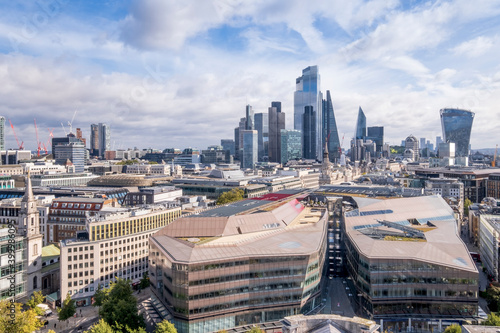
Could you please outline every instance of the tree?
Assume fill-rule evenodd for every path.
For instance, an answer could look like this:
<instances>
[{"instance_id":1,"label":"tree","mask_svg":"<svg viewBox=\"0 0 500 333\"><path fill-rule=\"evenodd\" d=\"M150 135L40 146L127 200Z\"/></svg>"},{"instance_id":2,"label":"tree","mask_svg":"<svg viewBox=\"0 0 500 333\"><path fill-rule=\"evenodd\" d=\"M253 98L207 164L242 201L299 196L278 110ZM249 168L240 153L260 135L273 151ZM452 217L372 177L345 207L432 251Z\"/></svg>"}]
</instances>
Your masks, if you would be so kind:
<instances>
[{"instance_id":1,"label":"tree","mask_svg":"<svg viewBox=\"0 0 500 333\"><path fill-rule=\"evenodd\" d=\"M158 323L158 324L155 329L154 333L177 333L177 331L174 325L167 320L163 320L162 322Z\"/></svg>"},{"instance_id":2,"label":"tree","mask_svg":"<svg viewBox=\"0 0 500 333\"><path fill-rule=\"evenodd\" d=\"M241 200L244 198L244 192L242 189L238 188L234 188L229 191L222 193L217 200L216 205L221 205L236 201Z\"/></svg>"},{"instance_id":3,"label":"tree","mask_svg":"<svg viewBox=\"0 0 500 333\"><path fill-rule=\"evenodd\" d=\"M2 300L0 303L0 332L11 333L29 333L33 332L37 330L43 326L42 322L37 318L37 313L31 308L26 311L22 311L22 304L13 302L6 300Z\"/></svg>"},{"instance_id":4,"label":"tree","mask_svg":"<svg viewBox=\"0 0 500 333\"><path fill-rule=\"evenodd\" d=\"M43 309L41 309L38 305L43 303L45 299L41 291L35 291L30 299L26 304L27 305L37 313L37 315L43 315L44 313Z\"/></svg>"},{"instance_id":5,"label":"tree","mask_svg":"<svg viewBox=\"0 0 500 333\"><path fill-rule=\"evenodd\" d=\"M251 330L250 328L249 332L248 330L247 333L266 333L262 330L261 330L259 326L253 326Z\"/></svg>"},{"instance_id":6,"label":"tree","mask_svg":"<svg viewBox=\"0 0 500 333\"><path fill-rule=\"evenodd\" d=\"M493 282L487 287L486 292L486 299L488 306L489 309L494 312L498 311L500 303L500 284L498 283Z\"/></svg>"},{"instance_id":7,"label":"tree","mask_svg":"<svg viewBox=\"0 0 500 333\"><path fill-rule=\"evenodd\" d=\"M467 198L466 198L464 202L464 216L468 217L469 213L469 207L473 204L472 201Z\"/></svg>"},{"instance_id":8,"label":"tree","mask_svg":"<svg viewBox=\"0 0 500 333\"><path fill-rule=\"evenodd\" d=\"M145 327L144 318L138 313L137 302L136 298L133 296L133 292L129 282L127 280L117 279L117 281L110 286L108 295L99 310L99 315L115 330L119 332L135 332L141 328Z\"/></svg>"},{"instance_id":9,"label":"tree","mask_svg":"<svg viewBox=\"0 0 500 333\"><path fill-rule=\"evenodd\" d=\"M65 300L63 302L61 309L58 310L58 319L62 321L64 321L72 317L76 312L76 307L75 302L68 293L66 296Z\"/></svg>"},{"instance_id":10,"label":"tree","mask_svg":"<svg viewBox=\"0 0 500 333\"><path fill-rule=\"evenodd\" d=\"M150 286L150 282L148 274L148 271L147 271L143 274L143 278L140 281L140 288L143 289L144 289Z\"/></svg>"},{"instance_id":11,"label":"tree","mask_svg":"<svg viewBox=\"0 0 500 333\"><path fill-rule=\"evenodd\" d=\"M93 306L102 306L107 299L109 294L110 289L103 289L100 284L94 295L94 301Z\"/></svg>"},{"instance_id":12,"label":"tree","mask_svg":"<svg viewBox=\"0 0 500 333\"><path fill-rule=\"evenodd\" d=\"M488 314L488 316L486 320L482 322L482 325L489 326L500 326L500 316L492 312L493 313Z\"/></svg>"},{"instance_id":13,"label":"tree","mask_svg":"<svg viewBox=\"0 0 500 333\"><path fill-rule=\"evenodd\" d=\"M444 333L462 333L462 330L460 325L456 324L452 324L445 329Z\"/></svg>"},{"instance_id":14,"label":"tree","mask_svg":"<svg viewBox=\"0 0 500 333\"><path fill-rule=\"evenodd\" d=\"M109 324L102 319L100 319L99 322L91 326L88 331L85 331L85 333L114 333L113 329L112 328Z\"/></svg>"}]
</instances>

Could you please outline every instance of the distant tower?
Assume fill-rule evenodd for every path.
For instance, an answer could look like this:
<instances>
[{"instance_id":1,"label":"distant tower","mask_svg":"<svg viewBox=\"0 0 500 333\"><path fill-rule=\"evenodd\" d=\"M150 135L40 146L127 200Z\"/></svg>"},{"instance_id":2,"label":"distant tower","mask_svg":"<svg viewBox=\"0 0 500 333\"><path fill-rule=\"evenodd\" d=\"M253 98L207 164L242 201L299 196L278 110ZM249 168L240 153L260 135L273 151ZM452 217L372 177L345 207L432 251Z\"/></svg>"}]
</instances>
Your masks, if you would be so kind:
<instances>
[{"instance_id":1,"label":"distant tower","mask_svg":"<svg viewBox=\"0 0 500 333\"><path fill-rule=\"evenodd\" d=\"M262 161L267 158L268 154L269 134L269 124L268 113L256 113L254 116L254 124L255 128L254 129L258 131L258 161Z\"/></svg>"},{"instance_id":2,"label":"distant tower","mask_svg":"<svg viewBox=\"0 0 500 333\"><path fill-rule=\"evenodd\" d=\"M281 164L284 165L290 160L299 159L302 157L302 135L301 131L295 130L291 130L281 129Z\"/></svg>"},{"instance_id":3,"label":"distant tower","mask_svg":"<svg viewBox=\"0 0 500 333\"><path fill-rule=\"evenodd\" d=\"M367 128L367 124L366 117L361 107L359 107L358 114L358 116L356 124L355 136L355 140L360 140L358 139L364 140L366 137Z\"/></svg>"},{"instance_id":4,"label":"distant tower","mask_svg":"<svg viewBox=\"0 0 500 333\"><path fill-rule=\"evenodd\" d=\"M326 92L326 100L323 100L323 145L328 139L328 145L330 161L335 161L339 159L341 150L339 136L336 123L333 106L330 93L328 89Z\"/></svg>"},{"instance_id":5,"label":"distant tower","mask_svg":"<svg viewBox=\"0 0 500 333\"><path fill-rule=\"evenodd\" d=\"M316 151L316 120L317 122L316 112L313 107L309 105L310 106L305 106L305 111L302 116L303 118L302 122L303 144L303 159L316 159L317 156Z\"/></svg>"},{"instance_id":6,"label":"distant tower","mask_svg":"<svg viewBox=\"0 0 500 333\"><path fill-rule=\"evenodd\" d=\"M243 169L254 168L256 162L258 158L258 140L257 136L258 132L255 130L243 130L243 146L242 155L241 168Z\"/></svg>"},{"instance_id":7,"label":"distant tower","mask_svg":"<svg viewBox=\"0 0 500 333\"><path fill-rule=\"evenodd\" d=\"M105 151L110 150L110 130L108 125L101 123L97 124L91 124L91 129L90 144L91 154L94 156L98 156L104 158Z\"/></svg>"},{"instance_id":8,"label":"distant tower","mask_svg":"<svg viewBox=\"0 0 500 333\"><path fill-rule=\"evenodd\" d=\"M0 151L3 150L5 150L5 117L1 116L0 117Z\"/></svg>"},{"instance_id":9,"label":"distant tower","mask_svg":"<svg viewBox=\"0 0 500 333\"><path fill-rule=\"evenodd\" d=\"M26 235L26 258L28 267L26 268L27 272L27 286L26 290L29 292L33 292L41 289L41 268L42 264L41 260L43 236L40 232L39 221L39 212L37 208L37 202L33 195L29 168L26 180L26 188L25 193L21 201L20 217L19 222L19 233Z\"/></svg>"},{"instance_id":10,"label":"distant tower","mask_svg":"<svg viewBox=\"0 0 500 333\"><path fill-rule=\"evenodd\" d=\"M404 158L410 159L414 161L418 161L419 159L419 144L418 140L415 136L411 135L407 137L405 141L405 145Z\"/></svg>"},{"instance_id":11,"label":"distant tower","mask_svg":"<svg viewBox=\"0 0 500 333\"><path fill-rule=\"evenodd\" d=\"M443 134L443 141L446 143L454 142L456 150L456 157L468 157L469 153L469 147L472 125L475 114L470 111L459 109L444 108L440 110L440 114Z\"/></svg>"},{"instance_id":12,"label":"distant tower","mask_svg":"<svg viewBox=\"0 0 500 333\"><path fill-rule=\"evenodd\" d=\"M268 114L269 126L268 125L269 136L268 153L270 162L274 162L281 163L281 130L285 128L285 113L281 111L281 102L272 102L271 106L268 110Z\"/></svg>"},{"instance_id":13,"label":"distant tower","mask_svg":"<svg viewBox=\"0 0 500 333\"><path fill-rule=\"evenodd\" d=\"M326 141L325 143L323 153L323 159L322 163L320 179L319 181L320 185L329 184L333 183L332 182L332 177L331 163L329 157L328 147L328 143Z\"/></svg>"}]
</instances>

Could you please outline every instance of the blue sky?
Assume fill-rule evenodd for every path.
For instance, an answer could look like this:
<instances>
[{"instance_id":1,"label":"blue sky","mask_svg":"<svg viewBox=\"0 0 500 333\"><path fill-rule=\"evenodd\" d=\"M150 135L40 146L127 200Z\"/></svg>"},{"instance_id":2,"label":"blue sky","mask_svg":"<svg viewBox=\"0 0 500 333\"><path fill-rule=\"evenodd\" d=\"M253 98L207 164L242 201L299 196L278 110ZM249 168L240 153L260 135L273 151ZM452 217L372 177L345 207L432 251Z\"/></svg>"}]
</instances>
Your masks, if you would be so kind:
<instances>
[{"instance_id":1,"label":"blue sky","mask_svg":"<svg viewBox=\"0 0 500 333\"><path fill-rule=\"evenodd\" d=\"M103 122L110 125L113 148L137 148L196 147L202 149L225 138L233 138L233 130L245 112L245 104L251 104L256 112L266 112L272 101L281 101L287 117L287 128L293 128L293 95L296 77L309 65L319 65L322 92L330 89L340 135L345 133L344 148L353 135L358 106L362 107L367 117L368 126L385 126L386 142L397 145L409 134L433 140L441 134L439 108L458 107L476 112L471 141L473 148L494 147L499 140L500 70L498 59L500 48L500 2L493 0L406 1L388 0L360 1L239 0L195 1L153 0L104 1L26 0L2 3L0 13L0 71L2 108L0 114L11 120L19 137L28 149L36 149L36 138L33 118L37 121L40 141L47 142L50 127L56 136L63 135L62 122L68 132L68 123L77 109L72 128L80 127L87 138L91 123ZM6 132L6 148L16 148L15 140L7 121Z\"/></svg>"}]
</instances>

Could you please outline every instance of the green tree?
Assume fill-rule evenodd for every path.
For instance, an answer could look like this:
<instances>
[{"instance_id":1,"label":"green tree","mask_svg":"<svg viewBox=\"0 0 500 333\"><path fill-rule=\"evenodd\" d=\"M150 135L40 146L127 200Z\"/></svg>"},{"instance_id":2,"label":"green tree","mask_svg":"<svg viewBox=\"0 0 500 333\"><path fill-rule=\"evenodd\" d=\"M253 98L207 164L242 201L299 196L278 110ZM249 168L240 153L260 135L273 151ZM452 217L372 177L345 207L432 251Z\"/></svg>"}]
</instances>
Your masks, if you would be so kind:
<instances>
[{"instance_id":1,"label":"green tree","mask_svg":"<svg viewBox=\"0 0 500 333\"><path fill-rule=\"evenodd\" d=\"M100 284L94 295L94 301L93 306L102 306L107 299L109 294L110 289L103 289Z\"/></svg>"},{"instance_id":2,"label":"green tree","mask_svg":"<svg viewBox=\"0 0 500 333\"><path fill-rule=\"evenodd\" d=\"M85 331L85 333L114 333L113 329L112 328L109 324L102 319L100 319L99 322L90 327L89 330Z\"/></svg>"},{"instance_id":3,"label":"green tree","mask_svg":"<svg viewBox=\"0 0 500 333\"><path fill-rule=\"evenodd\" d=\"M43 309L37 306L38 305L43 303L45 299L41 291L35 291L30 299L26 304L27 305L32 309L39 315L43 315L44 313Z\"/></svg>"},{"instance_id":4,"label":"green tree","mask_svg":"<svg viewBox=\"0 0 500 333\"><path fill-rule=\"evenodd\" d=\"M456 324L452 324L445 329L444 333L462 333L462 329L460 325Z\"/></svg>"},{"instance_id":5,"label":"green tree","mask_svg":"<svg viewBox=\"0 0 500 333\"><path fill-rule=\"evenodd\" d=\"M473 204L472 201L467 198L466 198L464 202L464 216L467 217L468 217L469 213L469 207Z\"/></svg>"},{"instance_id":6,"label":"green tree","mask_svg":"<svg viewBox=\"0 0 500 333\"><path fill-rule=\"evenodd\" d=\"M489 310L494 312L498 311L500 307L499 308L500 302L500 284L496 282L493 282L487 287L486 292L486 299L488 306Z\"/></svg>"},{"instance_id":7,"label":"green tree","mask_svg":"<svg viewBox=\"0 0 500 333\"><path fill-rule=\"evenodd\" d=\"M141 289L145 289L150 286L150 281L148 273L148 271L147 271L143 274L143 278L140 281L140 287Z\"/></svg>"},{"instance_id":8,"label":"green tree","mask_svg":"<svg viewBox=\"0 0 500 333\"><path fill-rule=\"evenodd\" d=\"M138 312L137 301L133 294L132 288L127 280L117 279L117 281L111 285L108 295L99 310L99 314L115 331L124 332L136 331L141 328L145 327L144 319Z\"/></svg>"},{"instance_id":9,"label":"green tree","mask_svg":"<svg viewBox=\"0 0 500 333\"><path fill-rule=\"evenodd\" d=\"M266 333L258 326L254 326L248 331L246 332L248 333Z\"/></svg>"},{"instance_id":10,"label":"green tree","mask_svg":"<svg viewBox=\"0 0 500 333\"><path fill-rule=\"evenodd\" d=\"M68 293L66 296L65 300L63 302L61 309L58 310L58 319L62 321L64 321L72 317L76 312L76 307L75 302Z\"/></svg>"},{"instance_id":11,"label":"green tree","mask_svg":"<svg viewBox=\"0 0 500 333\"><path fill-rule=\"evenodd\" d=\"M163 320L162 322L158 323L158 324L155 329L154 333L177 333L177 331L174 325L167 320Z\"/></svg>"},{"instance_id":12,"label":"green tree","mask_svg":"<svg viewBox=\"0 0 500 333\"><path fill-rule=\"evenodd\" d=\"M236 201L241 200L244 198L244 193L243 189L238 188L234 188L229 191L222 193L217 200L216 205L221 205Z\"/></svg>"},{"instance_id":13,"label":"green tree","mask_svg":"<svg viewBox=\"0 0 500 333\"><path fill-rule=\"evenodd\" d=\"M2 300L0 303L0 332L11 333L31 333L37 330L43 326L42 322L37 318L37 313L31 308L26 311L22 311L22 304L18 303L11 302L7 300Z\"/></svg>"},{"instance_id":14,"label":"green tree","mask_svg":"<svg viewBox=\"0 0 500 333\"><path fill-rule=\"evenodd\" d=\"M482 325L489 326L500 326L500 316L492 312L493 313L490 313L485 321L483 321Z\"/></svg>"}]
</instances>

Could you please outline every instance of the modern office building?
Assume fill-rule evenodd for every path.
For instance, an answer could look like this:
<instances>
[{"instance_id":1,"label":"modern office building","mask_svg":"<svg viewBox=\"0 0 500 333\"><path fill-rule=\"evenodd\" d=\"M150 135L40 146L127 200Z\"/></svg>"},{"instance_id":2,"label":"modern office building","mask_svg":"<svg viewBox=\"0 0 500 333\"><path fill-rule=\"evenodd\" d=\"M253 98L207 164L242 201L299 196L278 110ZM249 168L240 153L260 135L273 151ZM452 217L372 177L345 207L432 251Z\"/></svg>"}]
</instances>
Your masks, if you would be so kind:
<instances>
[{"instance_id":1,"label":"modern office building","mask_svg":"<svg viewBox=\"0 0 500 333\"><path fill-rule=\"evenodd\" d=\"M52 151L56 164L65 165L68 160L73 164L75 173L83 173L85 164L85 153L86 149L82 142L79 139L78 142L63 143L59 143L54 146L54 150Z\"/></svg>"},{"instance_id":2,"label":"modern office building","mask_svg":"<svg viewBox=\"0 0 500 333\"><path fill-rule=\"evenodd\" d=\"M237 126L234 130L234 145L235 149L234 156L235 159L239 160L239 156L240 152L239 150L240 140L240 133L239 135L240 128L238 127Z\"/></svg>"},{"instance_id":3,"label":"modern office building","mask_svg":"<svg viewBox=\"0 0 500 333\"><path fill-rule=\"evenodd\" d=\"M322 105L323 113L323 137L322 146L323 148L327 140L328 154L331 162L340 161L341 150L338 130L337 128L333 105L331 98L330 92L328 89L326 92L326 100L323 100L323 107Z\"/></svg>"},{"instance_id":4,"label":"modern office building","mask_svg":"<svg viewBox=\"0 0 500 333\"><path fill-rule=\"evenodd\" d=\"M243 169L253 169L258 160L258 132L255 130L242 130L243 138L243 155L241 167Z\"/></svg>"},{"instance_id":5,"label":"modern office building","mask_svg":"<svg viewBox=\"0 0 500 333\"><path fill-rule=\"evenodd\" d=\"M254 113L253 109L251 105L246 105L246 109L245 128L247 130L253 130L254 128Z\"/></svg>"},{"instance_id":6,"label":"modern office building","mask_svg":"<svg viewBox=\"0 0 500 333\"><path fill-rule=\"evenodd\" d=\"M343 225L345 238L347 269L356 290L352 293L359 310L370 319L380 320L382 332L386 326L398 327L403 331L415 330L415 326L430 331L437 329L439 321L454 318L458 320L472 319L478 313L478 287L479 273L466 245L462 242L452 210L440 196L420 196L422 197L396 199L367 202L353 198L359 205L353 210L345 213L345 221Z\"/></svg>"},{"instance_id":7,"label":"modern office building","mask_svg":"<svg viewBox=\"0 0 500 333\"><path fill-rule=\"evenodd\" d=\"M412 135L411 135L407 137L405 141L405 145L404 158L409 159L413 161L418 161L420 157L419 150L419 143L416 137Z\"/></svg>"},{"instance_id":8,"label":"modern office building","mask_svg":"<svg viewBox=\"0 0 500 333\"><path fill-rule=\"evenodd\" d=\"M467 158L469 154L469 146L472 126L475 113L466 110L446 108L440 110L440 114L443 134L443 139L445 143L454 142L456 145L456 157L462 157Z\"/></svg>"},{"instance_id":9,"label":"modern office building","mask_svg":"<svg viewBox=\"0 0 500 333\"><path fill-rule=\"evenodd\" d=\"M268 159L269 137L269 122L268 113L255 113L254 118L255 127L254 129L258 131L258 161L264 161Z\"/></svg>"},{"instance_id":10,"label":"modern office building","mask_svg":"<svg viewBox=\"0 0 500 333\"><path fill-rule=\"evenodd\" d=\"M98 156L104 159L104 152L110 149L110 130L107 124L100 123L98 124L91 124L91 130L90 142L91 156Z\"/></svg>"},{"instance_id":11,"label":"modern office building","mask_svg":"<svg viewBox=\"0 0 500 333\"><path fill-rule=\"evenodd\" d=\"M75 136L75 135L71 133L63 137L53 137L51 140L51 153L54 155L56 151L56 146L59 145L69 145L70 143L83 144L83 141Z\"/></svg>"},{"instance_id":12,"label":"modern office building","mask_svg":"<svg viewBox=\"0 0 500 333\"><path fill-rule=\"evenodd\" d=\"M367 135L366 139L368 140L372 140L376 145L376 151L381 157L384 143L384 127L382 126L373 126L371 127L367 127Z\"/></svg>"},{"instance_id":13,"label":"modern office building","mask_svg":"<svg viewBox=\"0 0 500 333\"><path fill-rule=\"evenodd\" d=\"M321 160L323 155L322 148L323 150L323 112L322 108L323 104L323 99L320 86L320 76L318 70L318 66L310 66L302 70L302 75L296 79L296 90L294 93L294 129L303 131L303 139L305 139L307 134L303 130L303 116L306 106L312 106L313 110L316 114L315 128L315 132L314 136L316 140L315 146L316 150L314 158Z\"/></svg>"},{"instance_id":14,"label":"modern office building","mask_svg":"<svg viewBox=\"0 0 500 333\"><path fill-rule=\"evenodd\" d=\"M268 110L268 114L269 124L268 128L269 132L269 137L268 154L270 162L275 162L280 163L281 159L281 130L285 128L285 113L281 111L281 102L272 102L271 106Z\"/></svg>"},{"instance_id":15,"label":"modern office building","mask_svg":"<svg viewBox=\"0 0 500 333\"><path fill-rule=\"evenodd\" d=\"M306 313L321 303L321 278L325 261L328 214L324 208L305 207L291 195L300 191L289 191L282 193L273 193L252 199L242 201L179 219L150 238L149 268L153 303L162 308L164 313L174 317L171 321L180 333L193 332L214 332L238 326L276 321L293 314Z\"/></svg>"},{"instance_id":16,"label":"modern office building","mask_svg":"<svg viewBox=\"0 0 500 333\"><path fill-rule=\"evenodd\" d=\"M285 165L288 161L296 159L302 159L302 136L300 131L294 130L287 130L281 129L281 164Z\"/></svg>"},{"instance_id":17,"label":"modern office building","mask_svg":"<svg viewBox=\"0 0 500 333\"><path fill-rule=\"evenodd\" d=\"M499 241L500 237L500 215L483 214L479 214L479 251L482 263L486 269L487 273L492 276L495 281L499 281L500 277L499 271L500 263L500 245Z\"/></svg>"},{"instance_id":18,"label":"modern office building","mask_svg":"<svg viewBox=\"0 0 500 333\"><path fill-rule=\"evenodd\" d=\"M65 295L69 293L78 306L90 305L94 294L98 287L107 288L117 277L130 280L133 286L137 286L144 274L148 269L148 240L150 236L180 216L181 208L164 205L145 205L141 207L118 208L114 210L102 211L91 217L86 218L85 231L78 232L76 238L60 241L60 295Z\"/></svg>"},{"instance_id":19,"label":"modern office building","mask_svg":"<svg viewBox=\"0 0 500 333\"><path fill-rule=\"evenodd\" d=\"M303 152L302 154L304 159L311 159L315 160L317 156L316 145L317 144L316 139L316 125L317 117L315 112L312 106L305 106L305 111L302 116L303 117L302 121L303 145Z\"/></svg>"},{"instance_id":20,"label":"modern office building","mask_svg":"<svg viewBox=\"0 0 500 333\"><path fill-rule=\"evenodd\" d=\"M235 141L231 139L221 139L221 145L223 150L228 150L230 154L234 156L235 152Z\"/></svg>"},{"instance_id":21,"label":"modern office building","mask_svg":"<svg viewBox=\"0 0 500 333\"><path fill-rule=\"evenodd\" d=\"M19 164L24 161L25 162L30 161L31 159L31 151L27 150L19 150L15 149L17 150L6 150L0 151L1 158L1 162L0 164L5 165L10 165Z\"/></svg>"},{"instance_id":22,"label":"modern office building","mask_svg":"<svg viewBox=\"0 0 500 333\"><path fill-rule=\"evenodd\" d=\"M1 116L0 117L0 151L5 150L5 117Z\"/></svg>"},{"instance_id":23,"label":"modern office building","mask_svg":"<svg viewBox=\"0 0 500 333\"><path fill-rule=\"evenodd\" d=\"M366 117L361 107L359 107L357 120L356 123L355 136L355 140L365 140L367 132L367 122Z\"/></svg>"}]
</instances>

